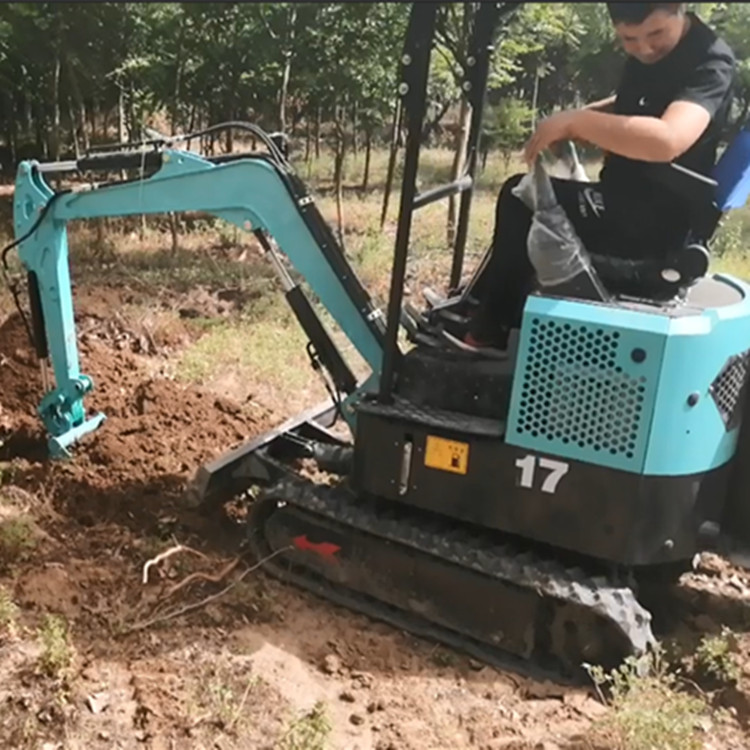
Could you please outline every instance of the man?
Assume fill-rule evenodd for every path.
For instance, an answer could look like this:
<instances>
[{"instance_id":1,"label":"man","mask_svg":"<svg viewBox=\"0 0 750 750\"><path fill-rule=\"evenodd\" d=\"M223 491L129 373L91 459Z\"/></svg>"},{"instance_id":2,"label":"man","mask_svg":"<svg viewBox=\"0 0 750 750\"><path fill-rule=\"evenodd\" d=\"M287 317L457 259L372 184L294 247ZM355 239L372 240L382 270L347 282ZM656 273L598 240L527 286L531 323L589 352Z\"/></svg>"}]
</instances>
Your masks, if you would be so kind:
<instances>
[{"instance_id":1,"label":"man","mask_svg":"<svg viewBox=\"0 0 750 750\"><path fill-rule=\"evenodd\" d=\"M736 63L731 49L694 14L686 12L686 3L606 3L618 38L628 57L615 96L580 109L559 112L541 122L525 146L524 157L530 166L542 151L566 140L591 143L606 152L599 184L552 179L556 194L604 280L615 291L657 295L659 280L646 275L637 279L637 290L614 274L611 258L655 261L682 247L689 230L690 207L685 200L646 175L656 165L674 161L698 173L709 174L715 162L717 145L728 115ZM506 347L509 330L520 325L524 302L534 283L534 272L527 254L526 242L532 214L511 192L522 176L517 175L506 182L499 195L491 254L472 291L481 301L464 342L471 347Z\"/></svg>"}]
</instances>

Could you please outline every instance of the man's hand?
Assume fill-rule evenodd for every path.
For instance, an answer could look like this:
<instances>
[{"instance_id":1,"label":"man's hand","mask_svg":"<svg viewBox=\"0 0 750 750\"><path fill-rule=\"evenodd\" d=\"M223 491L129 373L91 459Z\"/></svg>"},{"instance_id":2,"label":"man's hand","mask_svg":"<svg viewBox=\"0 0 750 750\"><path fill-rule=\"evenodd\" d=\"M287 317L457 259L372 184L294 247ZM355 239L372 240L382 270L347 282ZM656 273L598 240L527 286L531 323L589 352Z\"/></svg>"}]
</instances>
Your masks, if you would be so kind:
<instances>
[{"instance_id":1,"label":"man's hand","mask_svg":"<svg viewBox=\"0 0 750 750\"><path fill-rule=\"evenodd\" d=\"M575 124L579 114L579 110L570 110L557 113L541 121L524 147L524 157L527 164L531 166L542 151L554 144L561 141L575 139Z\"/></svg>"}]
</instances>

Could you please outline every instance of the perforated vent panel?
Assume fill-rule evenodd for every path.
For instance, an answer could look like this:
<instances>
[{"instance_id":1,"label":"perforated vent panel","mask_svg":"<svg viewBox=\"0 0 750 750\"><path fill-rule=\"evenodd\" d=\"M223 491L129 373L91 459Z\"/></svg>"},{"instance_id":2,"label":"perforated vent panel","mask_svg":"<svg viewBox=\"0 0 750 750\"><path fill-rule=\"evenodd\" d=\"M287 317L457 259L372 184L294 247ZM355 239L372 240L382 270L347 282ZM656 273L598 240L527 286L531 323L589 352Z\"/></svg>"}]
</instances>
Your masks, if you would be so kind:
<instances>
[{"instance_id":1,"label":"perforated vent panel","mask_svg":"<svg viewBox=\"0 0 750 750\"><path fill-rule=\"evenodd\" d=\"M605 464L634 465L642 447L642 435L647 432L648 420L644 413L649 368L645 364L647 350L629 345L617 331L593 326L536 318L531 321L526 356L512 430L521 443L552 451L567 446L563 453ZM625 371L622 361L633 365Z\"/></svg>"},{"instance_id":2,"label":"perforated vent panel","mask_svg":"<svg viewBox=\"0 0 750 750\"><path fill-rule=\"evenodd\" d=\"M750 357L750 350L740 355L730 358L720 373L712 383L710 389L711 394L725 424L727 430L731 430L739 423L739 419Z\"/></svg>"}]
</instances>

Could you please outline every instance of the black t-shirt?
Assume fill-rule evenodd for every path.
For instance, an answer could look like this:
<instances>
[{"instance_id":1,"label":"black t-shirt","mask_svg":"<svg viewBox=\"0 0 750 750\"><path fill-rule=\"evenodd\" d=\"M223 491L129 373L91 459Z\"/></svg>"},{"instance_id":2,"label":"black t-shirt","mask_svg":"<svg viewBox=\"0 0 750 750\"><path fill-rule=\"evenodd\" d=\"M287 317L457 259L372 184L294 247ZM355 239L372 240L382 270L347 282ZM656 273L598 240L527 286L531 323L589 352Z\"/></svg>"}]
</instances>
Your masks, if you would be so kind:
<instances>
[{"instance_id":1,"label":"black t-shirt","mask_svg":"<svg viewBox=\"0 0 750 750\"><path fill-rule=\"evenodd\" d=\"M729 46L693 14L689 14L692 27L671 53L657 63L646 65L631 57L627 59L617 93L613 111L617 114L661 117L671 103L677 101L695 102L705 108L711 116L711 122L696 143L674 161L697 172L709 175L715 162L717 147L729 113L735 70L735 58ZM687 231L689 207L683 199L646 176L647 170L653 169L654 165L610 153L600 174L608 217L624 230L628 239L647 237L667 245L682 241ZM626 250L617 254L632 254ZM665 252L674 248L664 247Z\"/></svg>"}]
</instances>

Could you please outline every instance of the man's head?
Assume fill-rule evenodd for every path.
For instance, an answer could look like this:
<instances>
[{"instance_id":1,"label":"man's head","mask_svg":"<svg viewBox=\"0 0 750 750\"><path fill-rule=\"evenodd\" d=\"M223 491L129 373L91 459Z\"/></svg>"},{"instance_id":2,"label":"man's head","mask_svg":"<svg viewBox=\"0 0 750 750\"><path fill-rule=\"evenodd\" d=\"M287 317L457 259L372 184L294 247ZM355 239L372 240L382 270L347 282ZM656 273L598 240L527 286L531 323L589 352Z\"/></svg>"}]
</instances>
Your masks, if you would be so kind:
<instances>
[{"instance_id":1,"label":"man's head","mask_svg":"<svg viewBox=\"0 0 750 750\"><path fill-rule=\"evenodd\" d=\"M686 13L686 3L607 2L607 6L616 31L626 53L634 57L644 64L652 64L666 57L677 45L687 30L689 22Z\"/></svg>"}]
</instances>

